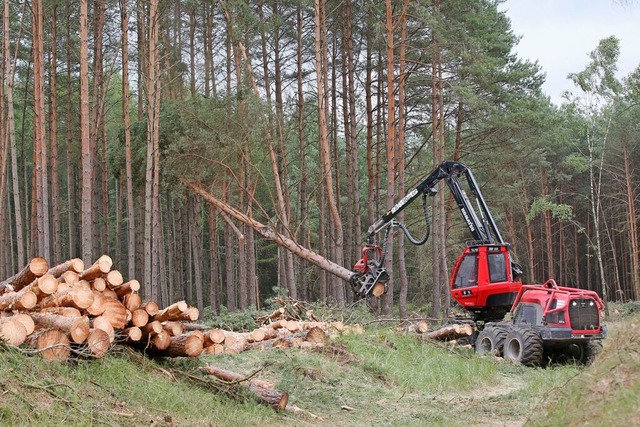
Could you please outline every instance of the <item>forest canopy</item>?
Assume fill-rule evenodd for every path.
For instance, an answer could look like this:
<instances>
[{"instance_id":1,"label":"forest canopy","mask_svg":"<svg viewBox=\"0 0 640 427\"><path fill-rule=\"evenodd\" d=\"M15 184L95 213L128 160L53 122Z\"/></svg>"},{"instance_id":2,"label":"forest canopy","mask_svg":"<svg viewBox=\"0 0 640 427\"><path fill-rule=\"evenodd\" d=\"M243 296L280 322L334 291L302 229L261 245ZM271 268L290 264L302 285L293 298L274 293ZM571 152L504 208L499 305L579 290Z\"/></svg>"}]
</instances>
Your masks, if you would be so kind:
<instances>
[{"instance_id":1,"label":"forest canopy","mask_svg":"<svg viewBox=\"0 0 640 427\"><path fill-rule=\"evenodd\" d=\"M210 313L260 308L274 294L340 305L354 301L348 284L257 235L251 228L227 216L186 188L184 182L198 183L217 198L347 269L359 258L368 227L443 160L458 160L472 168L505 239L525 271L525 282L539 283L551 278L564 285L595 290L607 299L625 301L640 298L640 256L638 246L640 131L640 67L621 80L616 75L621 42L613 36L601 40L589 53L589 64L567 76L574 86L558 106L541 92L545 76L540 66L513 53L519 38L496 0L411 1L255 0L102 0L73 2L4 0L2 26L0 191L0 271L5 278L20 270L31 257L41 256L55 263L78 256L87 264L107 252L121 271L143 283L142 295L165 304L180 298ZM445 188L429 199L431 240L425 247L415 247L394 231L385 242L387 269L393 274L388 293L371 304L374 311L407 315L408 306L427 308L432 316L441 316L451 305L447 288L449 270L471 236ZM423 208L417 202L398 217L416 236L424 232Z\"/></svg>"}]
</instances>

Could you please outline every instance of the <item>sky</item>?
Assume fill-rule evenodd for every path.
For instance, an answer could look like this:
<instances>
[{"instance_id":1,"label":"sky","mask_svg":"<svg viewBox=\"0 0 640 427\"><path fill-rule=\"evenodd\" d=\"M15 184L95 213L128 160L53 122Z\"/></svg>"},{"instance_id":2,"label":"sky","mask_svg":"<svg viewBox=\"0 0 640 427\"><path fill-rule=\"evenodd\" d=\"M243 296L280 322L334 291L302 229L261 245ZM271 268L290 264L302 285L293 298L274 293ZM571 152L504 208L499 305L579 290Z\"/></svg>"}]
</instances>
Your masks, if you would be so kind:
<instances>
[{"instance_id":1,"label":"sky","mask_svg":"<svg viewBox=\"0 0 640 427\"><path fill-rule=\"evenodd\" d=\"M620 39L620 55L618 63L618 77L621 78L629 74L640 65L640 0L507 0L500 7L510 19L514 33L522 38L515 49L520 58L538 62L547 78L542 90L557 104L563 102L562 93L567 90L575 90L575 86L567 77L568 73L582 71L589 61L588 54L596 48L600 40L613 35Z\"/></svg>"}]
</instances>

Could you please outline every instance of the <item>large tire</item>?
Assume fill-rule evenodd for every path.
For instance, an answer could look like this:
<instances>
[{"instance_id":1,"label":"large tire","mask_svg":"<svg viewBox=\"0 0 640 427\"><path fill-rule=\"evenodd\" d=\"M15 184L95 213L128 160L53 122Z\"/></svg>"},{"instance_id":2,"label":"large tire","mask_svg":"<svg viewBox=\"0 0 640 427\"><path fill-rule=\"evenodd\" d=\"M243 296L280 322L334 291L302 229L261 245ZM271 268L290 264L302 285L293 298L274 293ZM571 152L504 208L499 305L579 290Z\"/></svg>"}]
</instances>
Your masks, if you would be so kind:
<instances>
[{"instance_id":1,"label":"large tire","mask_svg":"<svg viewBox=\"0 0 640 427\"><path fill-rule=\"evenodd\" d=\"M487 327L479 333L475 343L475 349L477 354L481 356L489 354L489 355L502 356L503 351L503 347L507 334L504 329L493 327Z\"/></svg>"},{"instance_id":2,"label":"large tire","mask_svg":"<svg viewBox=\"0 0 640 427\"><path fill-rule=\"evenodd\" d=\"M521 364L527 366L539 366L543 359L543 347L542 340L538 334L532 329L515 327L507 334L503 349L503 354L505 359L517 364Z\"/></svg>"},{"instance_id":3,"label":"large tire","mask_svg":"<svg viewBox=\"0 0 640 427\"><path fill-rule=\"evenodd\" d=\"M580 362L585 365L590 365L594 360L597 355L602 349L602 341L598 340L590 341L582 344L583 349L582 356Z\"/></svg>"}]
</instances>

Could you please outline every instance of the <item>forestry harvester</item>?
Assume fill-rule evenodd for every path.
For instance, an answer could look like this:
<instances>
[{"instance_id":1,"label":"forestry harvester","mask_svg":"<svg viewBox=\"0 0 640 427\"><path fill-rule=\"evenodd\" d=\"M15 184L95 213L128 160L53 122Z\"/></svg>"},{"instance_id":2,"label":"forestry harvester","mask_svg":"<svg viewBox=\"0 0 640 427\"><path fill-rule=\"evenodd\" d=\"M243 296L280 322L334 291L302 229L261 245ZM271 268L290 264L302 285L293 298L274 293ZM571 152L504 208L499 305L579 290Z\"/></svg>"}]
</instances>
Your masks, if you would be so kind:
<instances>
[{"instance_id":1,"label":"forestry harvester","mask_svg":"<svg viewBox=\"0 0 640 427\"><path fill-rule=\"evenodd\" d=\"M585 363L589 363L606 335L606 328L601 322L602 301L596 292L557 285L553 278L542 284L529 285L521 283L522 267L510 256L510 245L504 241L470 169L460 162L445 161L407 194L368 229L367 243L362 250L362 257L354 266L350 282L356 297L379 296L386 292L389 275L384 267L385 252L384 248L390 228L397 226L414 245L425 244L429 237L429 222L426 197L436 193L435 185L443 179L451 191L463 218L473 237L455 263L449 281L451 296L472 315L474 330L472 341L478 354L494 353L514 362L526 365L538 365L548 358L568 358ZM404 225L394 220L401 211L420 197L422 198L427 230L424 239L416 240ZM461 177L464 177L477 206L476 211L463 187ZM375 236L385 229L382 247L375 243ZM509 311L511 320L503 320Z\"/></svg>"}]
</instances>

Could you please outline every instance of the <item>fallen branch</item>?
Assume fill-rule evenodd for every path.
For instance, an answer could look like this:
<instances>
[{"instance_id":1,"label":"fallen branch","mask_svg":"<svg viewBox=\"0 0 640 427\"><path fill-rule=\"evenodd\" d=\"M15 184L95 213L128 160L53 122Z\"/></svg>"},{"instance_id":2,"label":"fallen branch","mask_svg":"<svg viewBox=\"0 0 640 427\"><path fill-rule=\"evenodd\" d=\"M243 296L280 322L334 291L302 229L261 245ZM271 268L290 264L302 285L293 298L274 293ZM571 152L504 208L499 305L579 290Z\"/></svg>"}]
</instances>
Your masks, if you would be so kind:
<instances>
[{"instance_id":1,"label":"fallen branch","mask_svg":"<svg viewBox=\"0 0 640 427\"><path fill-rule=\"evenodd\" d=\"M246 387L253 393L260 403L270 406L279 411L283 410L287 407L288 399L288 393L275 389L274 385L268 382L244 376L238 373L226 370L216 366L210 365L202 368L202 370L205 374L213 376L230 385L242 385L246 382Z\"/></svg>"}]
</instances>

